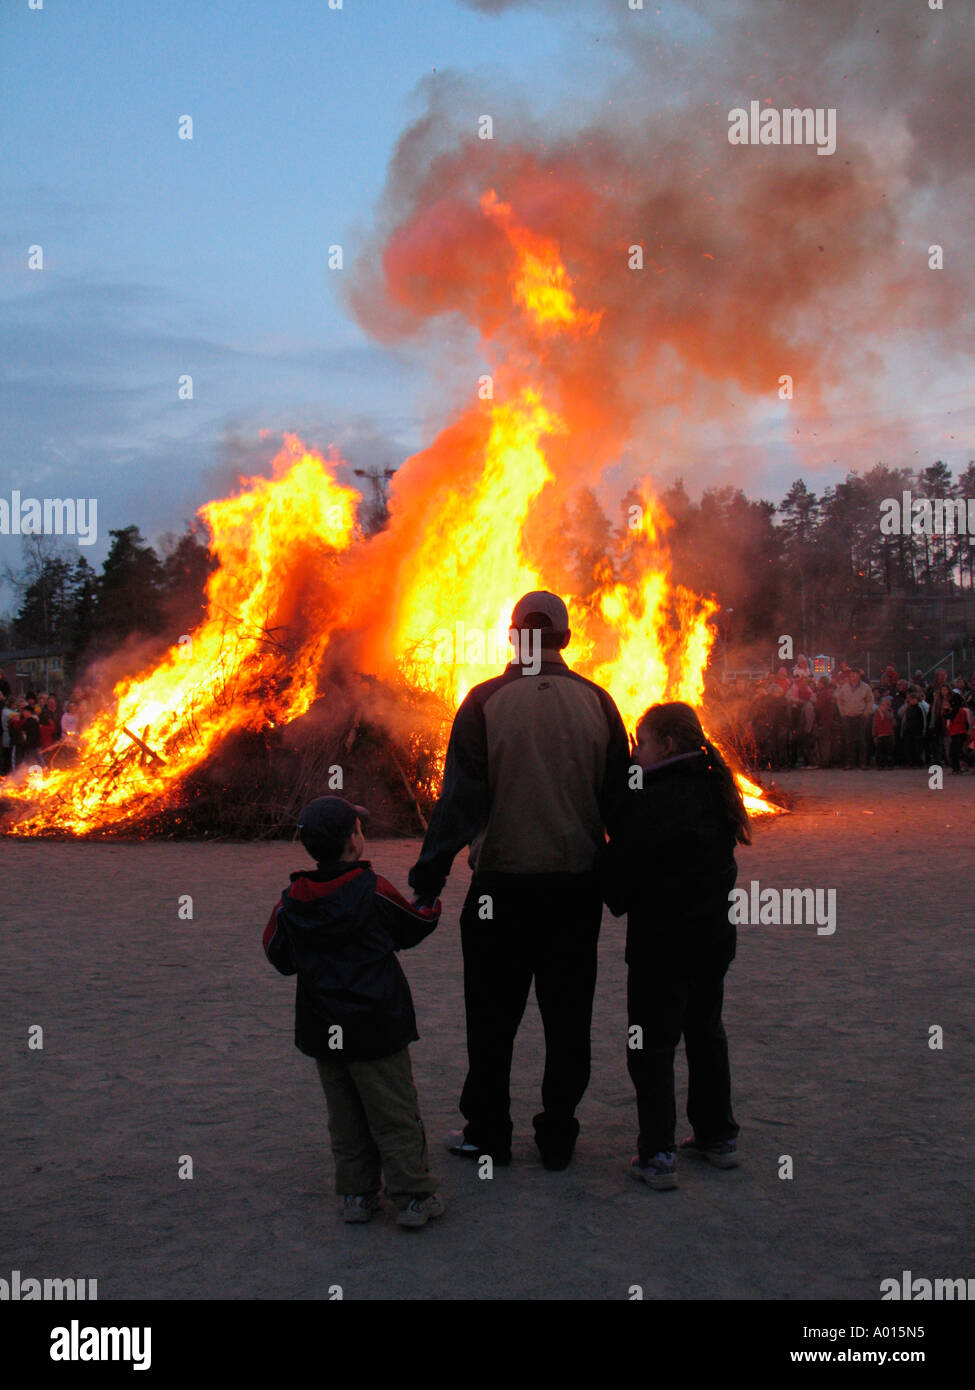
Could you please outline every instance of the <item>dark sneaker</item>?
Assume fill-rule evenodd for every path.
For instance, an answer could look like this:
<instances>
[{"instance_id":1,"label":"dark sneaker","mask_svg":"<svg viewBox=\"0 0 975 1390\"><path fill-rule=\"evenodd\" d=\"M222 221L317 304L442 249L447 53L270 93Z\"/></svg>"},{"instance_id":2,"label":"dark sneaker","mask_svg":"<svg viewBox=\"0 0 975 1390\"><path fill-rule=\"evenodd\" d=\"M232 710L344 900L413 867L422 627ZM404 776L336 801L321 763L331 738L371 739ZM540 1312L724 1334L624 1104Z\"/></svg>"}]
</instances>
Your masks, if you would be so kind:
<instances>
[{"instance_id":1,"label":"dark sneaker","mask_svg":"<svg viewBox=\"0 0 975 1390\"><path fill-rule=\"evenodd\" d=\"M645 1163L640 1162L639 1156L635 1156L630 1162L629 1171L632 1177L657 1190L669 1190L677 1187L675 1151L666 1151L655 1155Z\"/></svg>"},{"instance_id":2,"label":"dark sneaker","mask_svg":"<svg viewBox=\"0 0 975 1390\"><path fill-rule=\"evenodd\" d=\"M344 1196L343 1219L346 1223L364 1223L369 1221L373 1213L381 1207L380 1198L374 1194L357 1195Z\"/></svg>"},{"instance_id":3,"label":"dark sneaker","mask_svg":"<svg viewBox=\"0 0 975 1390\"><path fill-rule=\"evenodd\" d=\"M412 1199L406 1207L399 1209L397 1216L397 1224L404 1227L413 1228L423 1227L429 1219L442 1215L446 1207L438 1193L425 1196L419 1196Z\"/></svg>"},{"instance_id":4,"label":"dark sneaker","mask_svg":"<svg viewBox=\"0 0 975 1390\"><path fill-rule=\"evenodd\" d=\"M580 1128L578 1120L573 1118L568 1128L564 1125L556 1128L547 1123L544 1112L534 1117L535 1142L540 1154L544 1168L549 1171L561 1171L568 1167L573 1155Z\"/></svg>"},{"instance_id":5,"label":"dark sneaker","mask_svg":"<svg viewBox=\"0 0 975 1390\"><path fill-rule=\"evenodd\" d=\"M720 1169L729 1169L739 1166L739 1159L735 1140L728 1140L716 1145L705 1148L699 1145L692 1136L682 1141L680 1148L681 1152L692 1153L696 1154Z\"/></svg>"},{"instance_id":6,"label":"dark sneaker","mask_svg":"<svg viewBox=\"0 0 975 1390\"><path fill-rule=\"evenodd\" d=\"M464 1131L451 1131L446 1135L445 1146L447 1151L456 1156L475 1159L485 1155L491 1157L495 1166L506 1166L510 1165L512 1157L510 1146L491 1148L477 1145L466 1139Z\"/></svg>"}]
</instances>

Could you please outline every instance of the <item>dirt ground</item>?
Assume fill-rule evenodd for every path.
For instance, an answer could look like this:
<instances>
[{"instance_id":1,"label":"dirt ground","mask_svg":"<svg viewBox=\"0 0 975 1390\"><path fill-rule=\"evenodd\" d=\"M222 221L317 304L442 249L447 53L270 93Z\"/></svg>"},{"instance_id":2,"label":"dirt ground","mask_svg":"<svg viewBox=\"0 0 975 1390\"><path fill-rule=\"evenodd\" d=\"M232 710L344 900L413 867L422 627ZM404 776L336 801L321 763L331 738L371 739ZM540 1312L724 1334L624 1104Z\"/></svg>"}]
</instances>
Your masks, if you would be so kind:
<instances>
[{"instance_id":1,"label":"dirt ground","mask_svg":"<svg viewBox=\"0 0 975 1390\"><path fill-rule=\"evenodd\" d=\"M530 1138L540 1079L541 1031L533 998L517 1043L513 1074L514 1164L488 1180L442 1150L442 1134L453 1126L466 1064L458 913L470 872L460 860L448 885L441 928L402 959L413 989L422 1040L413 1049L415 1075L447 1214L417 1233L399 1230L388 1214L367 1226L345 1226L336 1214L323 1102L314 1066L292 1046L294 985L265 962L260 939L271 906L304 852L289 844L0 842L4 907L2 996L4 1213L0 1219L0 1276L98 1278L98 1299L323 1298L338 1283L346 1299L625 1299L635 1283L647 1298L878 1299L881 1280L908 1269L925 1278L975 1276L973 929L975 925L975 778L946 778L944 790L929 790L926 772L801 772L778 779L801 797L794 813L757 826L754 846L739 852L739 885L836 888L836 933L820 936L814 926L743 926L725 997L743 1166L723 1173L689 1159L676 1192L654 1193L625 1173L635 1142L635 1107L625 1067L624 922L605 914L595 1012L593 1079L579 1112L582 1128L576 1159L565 1173L543 1171ZM369 847L375 866L403 888L419 842L394 840ZM177 915L180 894L193 896L192 921ZM43 1050L28 1048L30 1026L43 1026ZM193 1180L178 1177L181 1155L193 1157ZM943 1029L943 1047L929 1046L933 1026Z\"/></svg>"}]
</instances>

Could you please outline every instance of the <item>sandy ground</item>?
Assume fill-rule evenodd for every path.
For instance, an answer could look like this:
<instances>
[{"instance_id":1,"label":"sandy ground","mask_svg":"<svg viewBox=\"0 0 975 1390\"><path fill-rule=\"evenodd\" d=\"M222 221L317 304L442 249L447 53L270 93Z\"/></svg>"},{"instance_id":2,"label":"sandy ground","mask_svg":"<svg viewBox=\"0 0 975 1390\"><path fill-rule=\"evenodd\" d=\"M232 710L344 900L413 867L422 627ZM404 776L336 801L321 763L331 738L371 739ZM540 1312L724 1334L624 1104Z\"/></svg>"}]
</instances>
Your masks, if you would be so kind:
<instances>
[{"instance_id":1,"label":"sandy ground","mask_svg":"<svg viewBox=\"0 0 975 1390\"><path fill-rule=\"evenodd\" d=\"M513 1080L516 1162L487 1181L440 1149L442 1134L455 1125L465 1057L458 914L469 872L459 863L447 889L442 927L403 961L413 988L422 1039L413 1049L415 1073L447 1215L418 1232L400 1231L388 1215L367 1226L345 1226L335 1212L324 1108L313 1064L292 1047L293 984L268 966L259 943L269 909L303 852L290 844L94 844L0 841L4 881L2 1006L4 1214L0 1220L0 1276L97 1278L99 1298L322 1298L338 1283L347 1299L625 1299L635 1283L647 1298L877 1298L885 1276L975 1276L972 948L975 919L975 778L947 778L943 791L928 790L926 773L799 773L779 779L802 796L795 813L758 827L754 846L739 853L739 883L837 889L837 931L821 937L812 926L743 926L725 1003L744 1166L728 1174L688 1160L677 1192L652 1193L624 1171L635 1144L635 1109L625 1067L623 922L605 915L595 1016L593 1080L579 1112L583 1131L571 1169L547 1174L536 1159L529 1120L537 1107L542 1035L533 998L517 1044ZM402 886L418 842L374 843L375 865ZM193 921L178 919L177 895L193 895ZM27 1049L28 1027L43 1025L44 1050ZM178 1178L180 1155L193 1156L193 1180ZM943 1050L928 1047L931 1025L944 1029ZM780 1178L780 1156L791 1155L795 1176Z\"/></svg>"}]
</instances>

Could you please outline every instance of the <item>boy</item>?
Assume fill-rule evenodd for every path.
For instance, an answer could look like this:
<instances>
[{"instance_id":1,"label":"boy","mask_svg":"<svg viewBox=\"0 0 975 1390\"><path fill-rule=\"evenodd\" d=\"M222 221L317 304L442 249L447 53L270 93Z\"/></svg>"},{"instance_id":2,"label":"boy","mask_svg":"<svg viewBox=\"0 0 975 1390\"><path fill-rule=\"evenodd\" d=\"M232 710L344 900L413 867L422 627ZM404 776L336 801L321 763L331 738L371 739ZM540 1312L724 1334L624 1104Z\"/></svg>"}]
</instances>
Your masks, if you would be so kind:
<instances>
[{"instance_id":1,"label":"boy","mask_svg":"<svg viewBox=\"0 0 975 1390\"><path fill-rule=\"evenodd\" d=\"M315 1058L327 1102L328 1124L336 1170L336 1191L344 1197L344 1221L365 1223L379 1206L380 1171L402 1227L419 1227L445 1210L428 1165L427 1144L411 1070L408 1045L418 1038L411 992L394 952L417 944L435 929L442 905L415 909L361 857L365 844L359 818L369 813L338 796L325 796L310 803L301 813L297 832L318 868L294 872L270 918L262 940L267 957L281 974L297 974L295 1042L300 1051Z\"/></svg>"}]
</instances>

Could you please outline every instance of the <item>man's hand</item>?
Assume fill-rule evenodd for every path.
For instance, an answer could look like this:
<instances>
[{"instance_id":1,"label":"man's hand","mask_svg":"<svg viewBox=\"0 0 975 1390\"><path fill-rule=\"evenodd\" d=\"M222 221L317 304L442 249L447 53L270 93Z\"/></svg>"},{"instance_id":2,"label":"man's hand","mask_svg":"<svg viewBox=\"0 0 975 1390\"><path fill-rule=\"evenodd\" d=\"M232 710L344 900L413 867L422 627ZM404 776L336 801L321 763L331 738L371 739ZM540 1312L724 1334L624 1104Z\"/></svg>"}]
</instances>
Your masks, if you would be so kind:
<instances>
[{"instance_id":1,"label":"man's hand","mask_svg":"<svg viewBox=\"0 0 975 1390\"><path fill-rule=\"evenodd\" d=\"M438 900L435 895L421 894L415 894L412 904L413 908L419 910L433 910L437 904Z\"/></svg>"}]
</instances>

